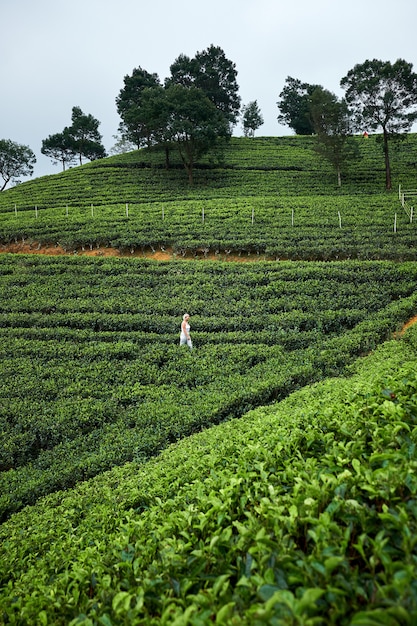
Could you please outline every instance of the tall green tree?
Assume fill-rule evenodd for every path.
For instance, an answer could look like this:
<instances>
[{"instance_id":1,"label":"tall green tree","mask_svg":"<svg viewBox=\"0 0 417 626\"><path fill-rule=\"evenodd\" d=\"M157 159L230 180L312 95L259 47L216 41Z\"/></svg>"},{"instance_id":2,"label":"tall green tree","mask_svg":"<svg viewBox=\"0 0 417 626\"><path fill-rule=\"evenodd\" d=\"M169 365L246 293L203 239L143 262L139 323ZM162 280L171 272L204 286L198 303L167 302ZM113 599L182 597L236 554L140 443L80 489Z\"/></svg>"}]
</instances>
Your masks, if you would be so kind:
<instances>
[{"instance_id":1,"label":"tall green tree","mask_svg":"<svg viewBox=\"0 0 417 626\"><path fill-rule=\"evenodd\" d=\"M41 153L50 158L51 158L54 164L61 163L62 165L63 171L65 171L66 167L74 162L76 158L74 142L67 126L62 133L56 133L51 135L42 141Z\"/></svg>"},{"instance_id":2,"label":"tall green tree","mask_svg":"<svg viewBox=\"0 0 417 626\"><path fill-rule=\"evenodd\" d=\"M161 85L157 74L152 74L140 67L133 69L133 74L124 76L124 86L120 91L116 99L116 104L117 110L122 120L119 126L119 130L123 138L133 143L139 148L150 143L152 132L147 119L146 111L143 110L143 101L142 103L143 92L147 89L160 87Z\"/></svg>"},{"instance_id":3,"label":"tall green tree","mask_svg":"<svg viewBox=\"0 0 417 626\"><path fill-rule=\"evenodd\" d=\"M77 159L81 165L83 157L92 160L105 157L106 153L105 149L101 141L102 137L98 130L100 122L90 114L87 115L83 113L80 107L72 107L72 122L71 126L67 127L60 133L56 133L43 140L42 145L41 152L56 162L61 162L65 171L65 166L73 162Z\"/></svg>"},{"instance_id":4,"label":"tall green tree","mask_svg":"<svg viewBox=\"0 0 417 626\"><path fill-rule=\"evenodd\" d=\"M249 103L243 107L242 112L242 123L244 131L244 135L247 137L254 137L255 132L264 122L263 116L259 107L256 100Z\"/></svg>"},{"instance_id":5,"label":"tall green tree","mask_svg":"<svg viewBox=\"0 0 417 626\"><path fill-rule=\"evenodd\" d=\"M72 123L70 127L64 130L64 133L69 133L74 149L77 154L81 166L83 156L89 160L95 160L106 156L106 152L102 142L102 137L98 130L100 122L90 114L84 114L80 107L73 107L72 112Z\"/></svg>"},{"instance_id":6,"label":"tall green tree","mask_svg":"<svg viewBox=\"0 0 417 626\"><path fill-rule=\"evenodd\" d=\"M0 139L0 174L4 182L0 190L3 191L9 182L19 182L19 177L24 176L31 176L33 173L33 167L36 162L36 158L34 153L28 146L17 143L7 139Z\"/></svg>"},{"instance_id":7,"label":"tall green tree","mask_svg":"<svg viewBox=\"0 0 417 626\"><path fill-rule=\"evenodd\" d=\"M404 133L409 132L413 123L417 118L417 76L412 69L412 64L400 59L393 63L372 59L356 65L341 80L340 84L346 91L346 99L354 114L355 124L358 130L370 129L376 131L382 131L382 142L385 164L385 177L386 189L391 189L392 185L389 147L389 141L404 137Z\"/></svg>"},{"instance_id":8,"label":"tall green tree","mask_svg":"<svg viewBox=\"0 0 417 626\"><path fill-rule=\"evenodd\" d=\"M342 178L342 171L348 161L359 158L359 148L352 135L352 124L350 111L344 98L339 100L335 94L318 86L311 95L309 107L310 111L310 117L315 132L317 152L332 164L337 174L338 185L341 186Z\"/></svg>"},{"instance_id":9,"label":"tall green tree","mask_svg":"<svg viewBox=\"0 0 417 626\"><path fill-rule=\"evenodd\" d=\"M235 64L227 58L223 50L219 46L210 45L207 49L196 53L193 59L183 54L178 57L170 67L171 76L165 80L166 87L176 83L186 87L193 86L199 88L224 116L231 128L238 122L241 100L238 94L239 88L237 81L237 72Z\"/></svg>"},{"instance_id":10,"label":"tall green tree","mask_svg":"<svg viewBox=\"0 0 417 626\"><path fill-rule=\"evenodd\" d=\"M161 137L165 141L171 143L177 147L185 169L188 175L189 183L193 184L193 173L195 162L216 145L219 139L229 136L229 126L224 116L209 99L202 90L194 86L188 87L178 84L167 87L163 94L166 117L166 126Z\"/></svg>"},{"instance_id":11,"label":"tall green tree","mask_svg":"<svg viewBox=\"0 0 417 626\"><path fill-rule=\"evenodd\" d=\"M314 129L310 115L310 103L311 95L319 85L309 84L288 76L284 87L280 94L277 103L278 108L280 112L277 118L279 123L289 126L298 135L310 135L314 134Z\"/></svg>"}]
</instances>

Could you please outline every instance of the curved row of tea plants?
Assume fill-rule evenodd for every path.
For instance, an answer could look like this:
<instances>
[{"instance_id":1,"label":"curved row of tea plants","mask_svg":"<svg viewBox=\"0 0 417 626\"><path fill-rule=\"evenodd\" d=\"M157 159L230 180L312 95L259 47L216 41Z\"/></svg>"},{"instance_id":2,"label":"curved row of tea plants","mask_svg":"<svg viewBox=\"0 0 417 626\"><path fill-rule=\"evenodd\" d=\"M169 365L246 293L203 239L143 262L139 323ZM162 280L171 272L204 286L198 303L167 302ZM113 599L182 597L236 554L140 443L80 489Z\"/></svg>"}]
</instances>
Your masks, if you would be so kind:
<instances>
[{"instance_id":1,"label":"curved row of tea plants","mask_svg":"<svg viewBox=\"0 0 417 626\"><path fill-rule=\"evenodd\" d=\"M52 494L13 516L0 527L0 615L6 625L22 626L31 623L77 626L160 624L302 624L320 626L362 626L369 624L413 625L417 618L416 560L417 556L417 454L417 328L410 328L401 340L388 342L351 368L350 379L329 379L295 393L279 403L250 412L240 420L223 424L180 442L141 466L135 462L115 469L66 492Z\"/></svg>"},{"instance_id":2,"label":"curved row of tea plants","mask_svg":"<svg viewBox=\"0 0 417 626\"><path fill-rule=\"evenodd\" d=\"M178 439L219 422L240 416L255 406L267 404L308 383L342 371L358 355L377 346L415 312L417 269L414 263L366 262L229 264L172 261L168 263L130 259L101 259L4 255L0 259L0 420L3 445L0 451L0 503L2 519L46 493L69 486L132 459L146 459ZM191 313L195 350L191 353L178 346L180 323L184 309Z\"/></svg>"}]
</instances>

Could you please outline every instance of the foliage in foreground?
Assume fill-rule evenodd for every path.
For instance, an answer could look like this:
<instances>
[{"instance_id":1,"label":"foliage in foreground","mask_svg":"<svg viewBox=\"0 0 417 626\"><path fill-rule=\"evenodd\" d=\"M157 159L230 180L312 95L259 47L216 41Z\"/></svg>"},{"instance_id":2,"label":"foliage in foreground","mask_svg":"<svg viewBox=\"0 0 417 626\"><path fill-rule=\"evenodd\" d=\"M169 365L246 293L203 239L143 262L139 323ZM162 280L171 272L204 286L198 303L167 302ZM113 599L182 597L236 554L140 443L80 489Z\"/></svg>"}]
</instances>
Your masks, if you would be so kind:
<instances>
[{"instance_id":1,"label":"foliage in foreground","mask_svg":"<svg viewBox=\"0 0 417 626\"><path fill-rule=\"evenodd\" d=\"M1 527L0 613L5 624L69 624L73 626L155 624L219 624L328 625L413 625L417 618L417 506L416 453L417 427L417 331L411 328L400 341L386 343L356 365L351 378L329 379L295 393L275 406L255 410L240 420L223 424L180 442L144 465L128 464L65 493L53 494L14 516Z\"/></svg>"},{"instance_id":2,"label":"foliage in foreground","mask_svg":"<svg viewBox=\"0 0 417 626\"><path fill-rule=\"evenodd\" d=\"M131 460L144 460L156 454L170 443L225 420L239 417L250 409L280 399L300 387L330 375L339 375L354 358L374 348L402 325L415 311L417 268L414 263L367 262L311 263L278 263L158 262L133 259L102 259L6 255L0 257L0 433L4 444L0 450L0 521L49 492L70 487L101 472ZM179 347L179 327L184 309L192 314L192 335L196 349L190 354Z\"/></svg>"}]
</instances>

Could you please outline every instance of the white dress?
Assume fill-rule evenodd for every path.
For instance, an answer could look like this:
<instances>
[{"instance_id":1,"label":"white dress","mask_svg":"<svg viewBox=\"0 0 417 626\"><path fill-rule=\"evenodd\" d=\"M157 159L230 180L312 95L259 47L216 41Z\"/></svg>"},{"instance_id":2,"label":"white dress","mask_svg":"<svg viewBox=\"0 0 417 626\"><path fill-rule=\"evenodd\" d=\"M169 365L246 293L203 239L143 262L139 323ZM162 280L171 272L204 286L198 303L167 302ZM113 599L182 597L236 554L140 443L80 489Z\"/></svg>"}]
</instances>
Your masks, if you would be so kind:
<instances>
[{"instance_id":1,"label":"white dress","mask_svg":"<svg viewBox=\"0 0 417 626\"><path fill-rule=\"evenodd\" d=\"M191 338L189 339L186 338L189 337L190 328L190 324L186 323L185 327L186 329L186 334L183 330L182 325L181 326L180 345L188 345L192 349L192 345Z\"/></svg>"}]
</instances>

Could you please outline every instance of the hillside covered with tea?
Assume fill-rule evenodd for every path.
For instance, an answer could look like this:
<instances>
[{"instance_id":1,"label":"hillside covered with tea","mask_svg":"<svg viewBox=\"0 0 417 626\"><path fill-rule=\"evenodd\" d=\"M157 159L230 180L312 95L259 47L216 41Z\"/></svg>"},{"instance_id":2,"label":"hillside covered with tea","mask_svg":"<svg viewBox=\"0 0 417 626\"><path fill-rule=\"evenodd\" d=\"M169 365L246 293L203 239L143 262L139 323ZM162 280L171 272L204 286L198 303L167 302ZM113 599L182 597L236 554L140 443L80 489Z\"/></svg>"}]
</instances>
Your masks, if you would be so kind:
<instances>
[{"instance_id":1,"label":"hillside covered with tea","mask_svg":"<svg viewBox=\"0 0 417 626\"><path fill-rule=\"evenodd\" d=\"M314 137L234 139L221 152L197 164L192 187L175 153L170 153L168 170L165 152L142 150L103 159L58 174L26 182L0 194L0 548L0 623L17 626L228 625L320 626L411 625L417 621L417 480L417 325L416 225L410 196L404 209L398 191L416 188L417 138L412 134L391 153L394 189L386 192L382 150L375 137L356 137L361 157L344 172L340 187L334 170L314 152ZM193 350L178 344L183 312L189 312Z\"/></svg>"},{"instance_id":2,"label":"hillside covered with tea","mask_svg":"<svg viewBox=\"0 0 417 626\"><path fill-rule=\"evenodd\" d=\"M314 137L250 138L234 138L220 151L196 165L194 183L191 187L175 150L170 152L168 170L164 151L146 149L95 161L59 174L30 181L0 194L0 241L4 244L37 245L53 245L71 253L110 247L126 254L140 254L168 250L178 256L196 256L242 254L261 254L273 259L319 259L352 258L414 260L415 226L397 198L399 185L404 189L416 189L417 139L413 133L391 149L393 191L385 192L383 153L377 136L356 137L360 154L342 175L342 186L338 186L335 170L314 151Z\"/></svg>"}]
</instances>

